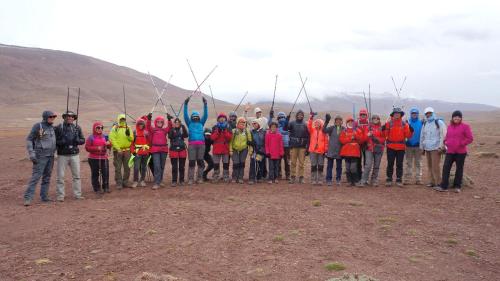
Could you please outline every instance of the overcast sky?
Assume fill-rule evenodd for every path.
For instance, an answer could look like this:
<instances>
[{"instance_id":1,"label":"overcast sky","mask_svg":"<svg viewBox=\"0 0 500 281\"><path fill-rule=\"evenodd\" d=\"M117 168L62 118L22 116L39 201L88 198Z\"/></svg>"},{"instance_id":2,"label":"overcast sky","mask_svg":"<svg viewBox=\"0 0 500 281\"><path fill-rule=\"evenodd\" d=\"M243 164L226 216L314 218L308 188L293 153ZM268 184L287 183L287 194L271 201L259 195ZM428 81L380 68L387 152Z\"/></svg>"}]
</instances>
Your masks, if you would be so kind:
<instances>
[{"instance_id":1,"label":"overcast sky","mask_svg":"<svg viewBox=\"0 0 500 281\"><path fill-rule=\"evenodd\" d=\"M478 102L500 106L500 1L310 1L187 1L50 1L0 0L0 43L71 51L91 56L145 72L149 71L165 80L173 73L172 83L188 89L196 88L185 59L189 58L199 81L216 65L220 66L206 83L211 85L217 98L237 102L244 92L248 90L251 100L271 98L276 74L279 75L277 99L293 99L300 88L299 72L308 77L307 88L311 96L319 97L340 92L359 92L368 88L368 83L372 83L372 93L394 92L390 76L400 83L405 75L408 79L402 93L406 97L433 98L451 101Z\"/></svg>"}]
</instances>

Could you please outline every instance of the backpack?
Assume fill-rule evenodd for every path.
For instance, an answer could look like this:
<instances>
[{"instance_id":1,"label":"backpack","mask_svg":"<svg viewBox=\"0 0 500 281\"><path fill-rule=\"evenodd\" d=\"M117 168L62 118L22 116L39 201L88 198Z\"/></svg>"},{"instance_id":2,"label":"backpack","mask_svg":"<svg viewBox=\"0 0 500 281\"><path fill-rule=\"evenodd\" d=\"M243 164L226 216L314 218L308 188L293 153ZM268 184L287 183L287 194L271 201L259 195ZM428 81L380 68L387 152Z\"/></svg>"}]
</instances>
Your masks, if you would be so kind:
<instances>
[{"instance_id":1,"label":"backpack","mask_svg":"<svg viewBox=\"0 0 500 281\"><path fill-rule=\"evenodd\" d=\"M434 120L435 126L436 124L437 129L440 129L440 126L439 121L443 121L444 122L442 118L435 118ZM425 126L427 122L427 120L423 119L422 122L422 127L426 127Z\"/></svg>"}]
</instances>

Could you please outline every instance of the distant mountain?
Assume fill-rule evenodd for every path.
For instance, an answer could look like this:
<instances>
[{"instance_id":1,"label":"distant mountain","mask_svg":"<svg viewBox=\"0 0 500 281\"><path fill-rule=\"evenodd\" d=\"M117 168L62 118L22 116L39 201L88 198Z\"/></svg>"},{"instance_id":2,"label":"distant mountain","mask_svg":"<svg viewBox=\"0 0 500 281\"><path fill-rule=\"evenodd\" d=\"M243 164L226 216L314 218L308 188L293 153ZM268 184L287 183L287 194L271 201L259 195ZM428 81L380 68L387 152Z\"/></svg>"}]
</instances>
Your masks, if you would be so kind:
<instances>
[{"instance_id":1,"label":"distant mountain","mask_svg":"<svg viewBox=\"0 0 500 281\"><path fill-rule=\"evenodd\" d=\"M38 119L42 109L49 108L61 113L66 109L66 100L67 86L81 88L81 94L80 111L86 120L94 119L107 120L114 119L117 113L123 112L123 101L122 86L125 86L127 102L127 112L136 117L152 109L156 95L149 76L145 73L90 57L69 52L34 48L0 45L0 116L3 121L3 126L14 126L19 123L25 118L33 118ZM170 103L177 112L181 104L192 91L183 89L171 84L163 97L171 114ZM70 109L76 110L76 91L71 91L72 99ZM198 98L193 98L193 107L201 108L201 100L198 94ZM166 82L155 77L156 84L161 89ZM222 108L231 104L221 101L216 102ZM158 110L163 106L159 105Z\"/></svg>"}]
</instances>

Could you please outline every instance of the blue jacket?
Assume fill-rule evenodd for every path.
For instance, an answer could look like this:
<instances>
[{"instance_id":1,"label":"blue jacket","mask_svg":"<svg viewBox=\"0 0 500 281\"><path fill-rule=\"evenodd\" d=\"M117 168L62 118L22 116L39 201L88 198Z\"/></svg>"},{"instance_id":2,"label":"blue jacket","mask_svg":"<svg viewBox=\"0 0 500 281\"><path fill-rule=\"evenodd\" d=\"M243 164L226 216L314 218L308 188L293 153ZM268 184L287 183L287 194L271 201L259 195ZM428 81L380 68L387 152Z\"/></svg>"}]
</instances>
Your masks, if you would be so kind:
<instances>
[{"instance_id":1,"label":"blue jacket","mask_svg":"<svg viewBox=\"0 0 500 281\"><path fill-rule=\"evenodd\" d=\"M199 141L204 143L205 141L204 130L204 126L207 120L208 116L208 107L206 102L203 107L203 115L200 120L195 122L191 119L196 116L200 116L199 112L193 111L190 117L188 111L188 106L189 105L185 104L184 109L184 120L187 125L189 133L189 139L188 137L189 142L197 142Z\"/></svg>"},{"instance_id":2,"label":"blue jacket","mask_svg":"<svg viewBox=\"0 0 500 281\"><path fill-rule=\"evenodd\" d=\"M409 147L419 147L420 145L420 139L421 131L423 123L419 118L419 115L415 118L411 118L411 113L416 113L418 114L419 112L418 108L413 107L410 111L410 118L408 122L411 127L412 127L414 131L412 136L411 138L407 140L406 145Z\"/></svg>"}]
</instances>

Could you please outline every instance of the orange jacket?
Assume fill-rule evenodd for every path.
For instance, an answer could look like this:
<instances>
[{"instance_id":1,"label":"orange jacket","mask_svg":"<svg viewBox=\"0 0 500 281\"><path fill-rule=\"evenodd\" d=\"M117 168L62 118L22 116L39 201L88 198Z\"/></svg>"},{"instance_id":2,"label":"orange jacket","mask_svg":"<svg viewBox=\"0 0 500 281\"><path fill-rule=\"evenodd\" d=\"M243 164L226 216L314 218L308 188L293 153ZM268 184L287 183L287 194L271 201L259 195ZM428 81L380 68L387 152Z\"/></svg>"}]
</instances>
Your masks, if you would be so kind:
<instances>
[{"instance_id":1,"label":"orange jacket","mask_svg":"<svg viewBox=\"0 0 500 281\"><path fill-rule=\"evenodd\" d=\"M307 125L310 137L309 148L308 152L322 154L327 153L328 149L329 139L327 134L324 133L323 130L324 123L322 119L317 119L313 121L313 117L310 117ZM313 122L315 126L316 125L320 124L318 129L313 126Z\"/></svg>"},{"instance_id":2,"label":"orange jacket","mask_svg":"<svg viewBox=\"0 0 500 281\"><path fill-rule=\"evenodd\" d=\"M396 120L392 118L384 125L384 129L386 138L387 149L388 148L395 150L406 150L406 143L405 145L406 140L412 137L412 133L410 130L409 124L407 122L400 119Z\"/></svg>"},{"instance_id":3,"label":"orange jacket","mask_svg":"<svg viewBox=\"0 0 500 281\"><path fill-rule=\"evenodd\" d=\"M374 150L375 146L379 146L383 152L385 145L386 139L385 132L380 124L376 125L372 123L370 125L363 130L364 138L367 144L367 149L372 152L374 152ZM370 133L371 131L372 135L370 138L368 135L369 131Z\"/></svg>"},{"instance_id":4,"label":"orange jacket","mask_svg":"<svg viewBox=\"0 0 500 281\"><path fill-rule=\"evenodd\" d=\"M339 139L342 145L340 153L341 157L355 157L359 158L361 153L360 144L364 142L363 130L359 129L347 128L341 132Z\"/></svg>"}]
</instances>

